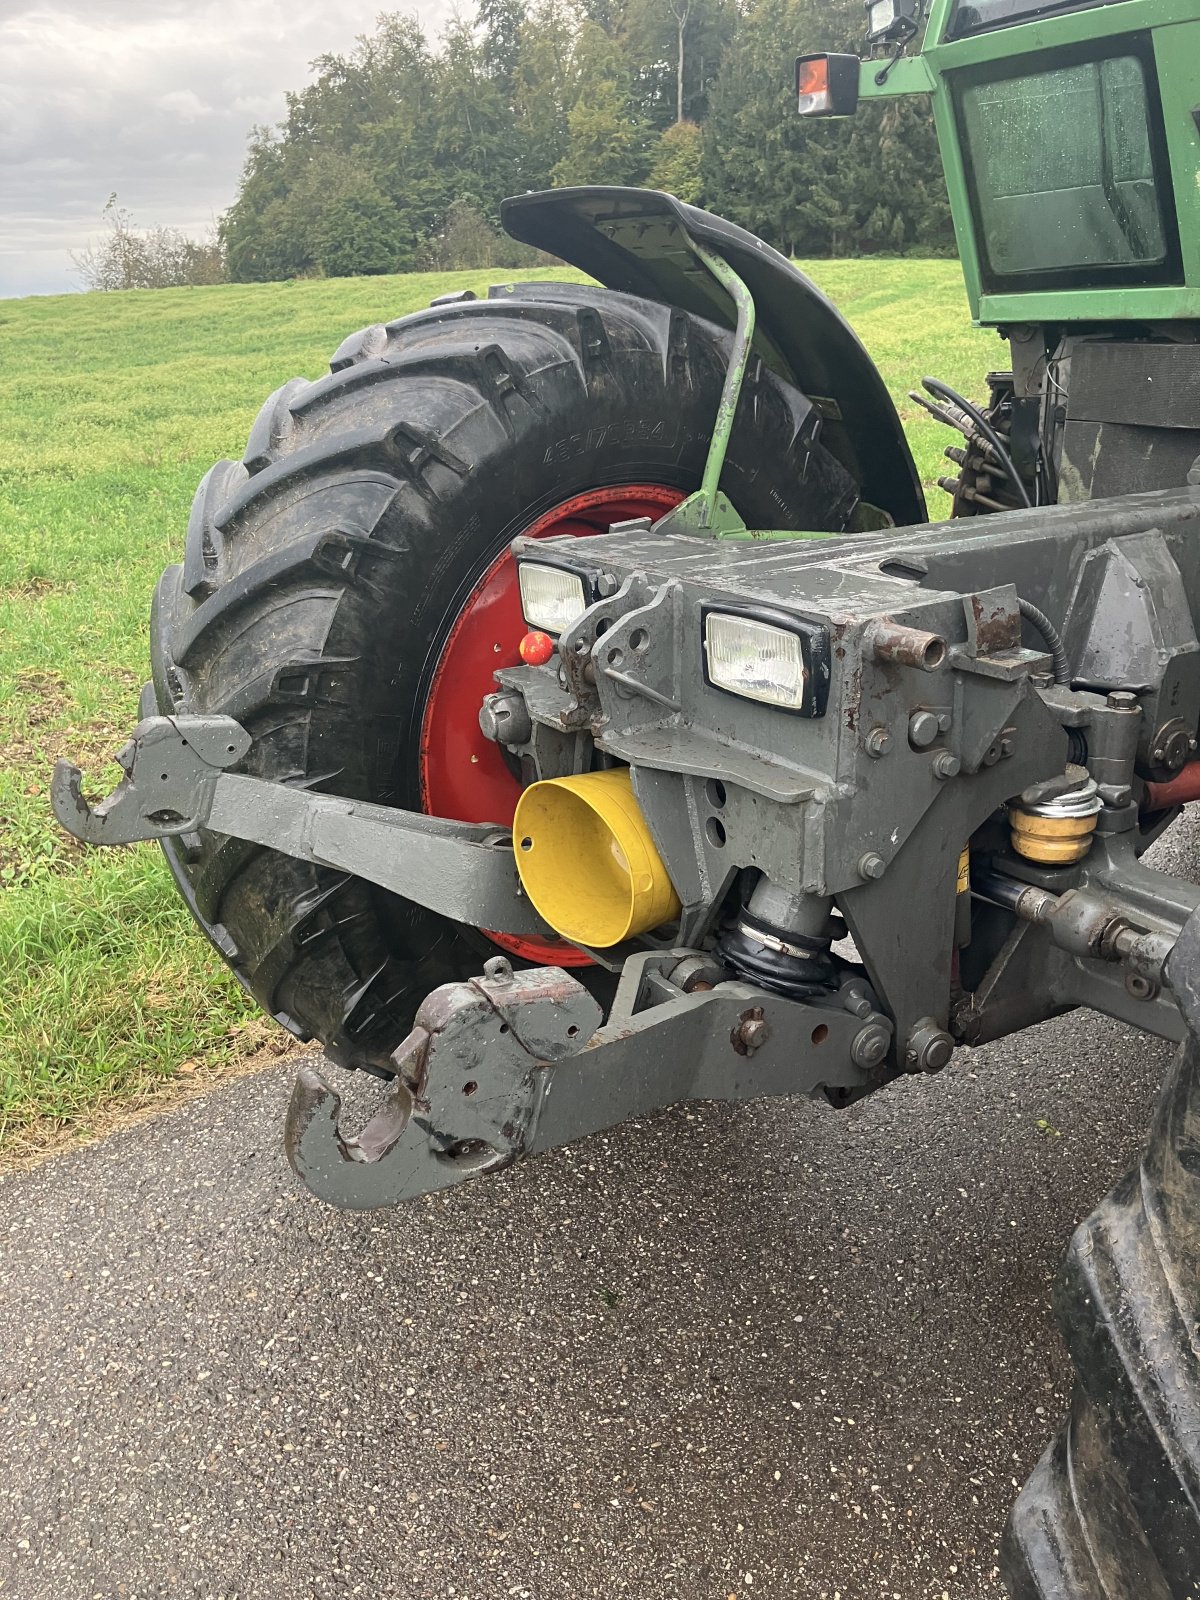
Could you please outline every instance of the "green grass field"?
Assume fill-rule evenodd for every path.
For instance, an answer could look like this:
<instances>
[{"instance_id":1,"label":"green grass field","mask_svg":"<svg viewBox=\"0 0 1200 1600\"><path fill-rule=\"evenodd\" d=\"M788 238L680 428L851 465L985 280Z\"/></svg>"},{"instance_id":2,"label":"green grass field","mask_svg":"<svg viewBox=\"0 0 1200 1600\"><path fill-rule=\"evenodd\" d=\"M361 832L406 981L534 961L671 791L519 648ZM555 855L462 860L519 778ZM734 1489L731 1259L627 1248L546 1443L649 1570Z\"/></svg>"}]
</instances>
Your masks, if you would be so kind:
<instances>
[{"instance_id":1,"label":"green grass field","mask_svg":"<svg viewBox=\"0 0 1200 1600\"><path fill-rule=\"evenodd\" d=\"M262 1044L267 1031L177 900L156 846L84 853L55 828L46 795L53 758L68 753L105 785L118 771L102 764L136 721L137 694L148 672L147 626L151 593L161 568L179 558L193 487L216 457L240 457L251 421L265 395L295 373L316 377L346 332L426 306L433 296L461 286L484 290L494 271L0 301L0 1100L0 1138L28 1147L66 1126L83 1129L115 1099L135 1103L197 1073L224 1070ZM949 503L934 484L947 434L903 396L928 371L975 396L1004 352L994 335L971 329L956 262L852 261L809 263L807 269L855 325L899 403L936 517ZM567 276L550 268L529 277Z\"/></svg>"}]
</instances>

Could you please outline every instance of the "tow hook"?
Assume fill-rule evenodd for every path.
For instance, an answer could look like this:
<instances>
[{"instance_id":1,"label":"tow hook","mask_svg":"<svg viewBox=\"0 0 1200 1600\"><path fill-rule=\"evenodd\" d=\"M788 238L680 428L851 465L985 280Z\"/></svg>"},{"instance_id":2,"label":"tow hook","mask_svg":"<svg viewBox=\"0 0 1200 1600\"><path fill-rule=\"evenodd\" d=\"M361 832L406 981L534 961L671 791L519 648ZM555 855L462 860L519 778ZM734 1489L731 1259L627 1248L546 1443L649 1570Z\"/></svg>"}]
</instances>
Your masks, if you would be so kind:
<instances>
[{"instance_id":1,"label":"tow hook","mask_svg":"<svg viewBox=\"0 0 1200 1600\"><path fill-rule=\"evenodd\" d=\"M547 1080L545 1067L582 1049L600 1024L601 1008L587 991L560 969L543 967L515 973L506 958L489 959L482 977L442 986L429 995L418 1010L413 1029L391 1058L396 1074L374 1114L356 1136L345 1136L338 1125L342 1099L314 1070L302 1068L294 1085L285 1123L284 1147L294 1172L315 1195L338 1207L358 1210L389 1206L504 1166L523 1153L536 1122Z\"/></svg>"}]
</instances>

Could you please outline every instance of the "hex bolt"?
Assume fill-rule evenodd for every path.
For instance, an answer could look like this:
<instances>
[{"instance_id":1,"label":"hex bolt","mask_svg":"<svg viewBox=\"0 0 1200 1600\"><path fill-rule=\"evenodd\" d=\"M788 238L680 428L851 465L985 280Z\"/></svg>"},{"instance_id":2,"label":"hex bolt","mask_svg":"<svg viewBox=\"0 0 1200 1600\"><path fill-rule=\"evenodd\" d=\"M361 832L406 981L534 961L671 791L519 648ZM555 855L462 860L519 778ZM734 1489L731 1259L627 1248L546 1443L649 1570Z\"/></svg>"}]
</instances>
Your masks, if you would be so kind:
<instances>
[{"instance_id":1,"label":"hex bolt","mask_svg":"<svg viewBox=\"0 0 1200 1600\"><path fill-rule=\"evenodd\" d=\"M886 870L887 863L878 853L868 852L859 858L858 870L861 877L870 880L878 880L883 876Z\"/></svg>"},{"instance_id":2,"label":"hex bolt","mask_svg":"<svg viewBox=\"0 0 1200 1600\"><path fill-rule=\"evenodd\" d=\"M933 775L939 779L947 779L952 778L960 772L961 766L959 758L949 751L942 750L935 755L932 764Z\"/></svg>"},{"instance_id":3,"label":"hex bolt","mask_svg":"<svg viewBox=\"0 0 1200 1600\"><path fill-rule=\"evenodd\" d=\"M596 587L601 597L608 597L615 593L619 587L619 581L614 573L605 571L598 576Z\"/></svg>"},{"instance_id":4,"label":"hex bolt","mask_svg":"<svg viewBox=\"0 0 1200 1600\"><path fill-rule=\"evenodd\" d=\"M1139 708L1138 696L1130 691L1112 691L1107 694L1106 703L1108 708L1120 711L1131 711Z\"/></svg>"},{"instance_id":5,"label":"hex bolt","mask_svg":"<svg viewBox=\"0 0 1200 1600\"><path fill-rule=\"evenodd\" d=\"M920 708L910 715L908 729L909 743L916 749L923 749L932 744L937 737L940 730L940 720L935 712Z\"/></svg>"},{"instance_id":6,"label":"hex bolt","mask_svg":"<svg viewBox=\"0 0 1200 1600\"><path fill-rule=\"evenodd\" d=\"M879 758L887 754L891 741L891 736L889 730L880 724L871 728L865 737L864 744L868 755L873 758Z\"/></svg>"},{"instance_id":7,"label":"hex bolt","mask_svg":"<svg viewBox=\"0 0 1200 1600\"><path fill-rule=\"evenodd\" d=\"M1158 992L1158 986L1149 978L1137 972L1129 972L1124 979L1124 987L1131 997L1139 1001L1147 1001L1155 998Z\"/></svg>"},{"instance_id":8,"label":"hex bolt","mask_svg":"<svg viewBox=\"0 0 1200 1600\"><path fill-rule=\"evenodd\" d=\"M890 1032L882 1023L874 1022L869 1024L861 1029L852 1042L850 1053L852 1063L859 1068L870 1070L881 1065L887 1055L890 1045Z\"/></svg>"}]
</instances>

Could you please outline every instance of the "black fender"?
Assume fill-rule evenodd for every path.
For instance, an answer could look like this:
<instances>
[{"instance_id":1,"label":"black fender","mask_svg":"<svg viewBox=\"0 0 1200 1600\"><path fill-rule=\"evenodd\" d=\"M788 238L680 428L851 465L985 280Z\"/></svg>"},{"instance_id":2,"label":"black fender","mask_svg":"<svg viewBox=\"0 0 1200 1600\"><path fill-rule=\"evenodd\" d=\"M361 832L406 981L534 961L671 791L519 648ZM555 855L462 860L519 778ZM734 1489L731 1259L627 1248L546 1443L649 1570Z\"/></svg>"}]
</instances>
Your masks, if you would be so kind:
<instances>
[{"instance_id":1,"label":"black fender","mask_svg":"<svg viewBox=\"0 0 1200 1600\"><path fill-rule=\"evenodd\" d=\"M822 442L856 478L864 499L888 513L898 526L924 522L927 515L921 484L897 412L881 376L858 337L830 300L781 254L744 229L659 191L613 187L578 187L532 193L504 200L501 210L502 225L513 238L563 259L609 288L666 303L731 328L734 321L732 300L687 246L690 238L724 258L750 289L756 305L755 353L814 402L823 415Z\"/></svg>"}]
</instances>

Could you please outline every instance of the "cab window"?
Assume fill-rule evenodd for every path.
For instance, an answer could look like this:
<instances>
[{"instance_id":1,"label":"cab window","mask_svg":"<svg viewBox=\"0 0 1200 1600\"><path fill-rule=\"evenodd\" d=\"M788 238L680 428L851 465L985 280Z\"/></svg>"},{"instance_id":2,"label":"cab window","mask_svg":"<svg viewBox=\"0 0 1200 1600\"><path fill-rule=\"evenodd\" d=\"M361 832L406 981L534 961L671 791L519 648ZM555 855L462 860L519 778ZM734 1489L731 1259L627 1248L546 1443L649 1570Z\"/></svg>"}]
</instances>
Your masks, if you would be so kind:
<instances>
[{"instance_id":1,"label":"cab window","mask_svg":"<svg viewBox=\"0 0 1200 1600\"><path fill-rule=\"evenodd\" d=\"M992 30L1010 24L1068 11L1087 9L1097 5L1114 3L1114 0L973 0L955 0L947 25L945 38L954 39Z\"/></svg>"},{"instance_id":2,"label":"cab window","mask_svg":"<svg viewBox=\"0 0 1200 1600\"><path fill-rule=\"evenodd\" d=\"M1160 282L1175 269L1174 215L1160 139L1157 99L1142 56L1131 51L1012 77L959 83L957 105L985 276L1011 287L1068 286L1095 281Z\"/></svg>"}]
</instances>

